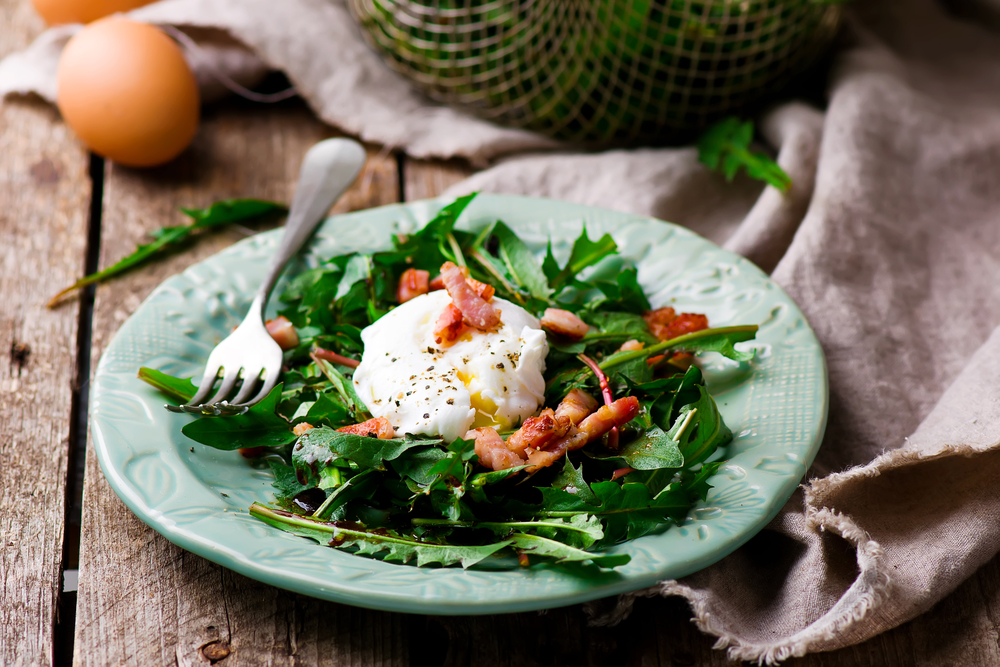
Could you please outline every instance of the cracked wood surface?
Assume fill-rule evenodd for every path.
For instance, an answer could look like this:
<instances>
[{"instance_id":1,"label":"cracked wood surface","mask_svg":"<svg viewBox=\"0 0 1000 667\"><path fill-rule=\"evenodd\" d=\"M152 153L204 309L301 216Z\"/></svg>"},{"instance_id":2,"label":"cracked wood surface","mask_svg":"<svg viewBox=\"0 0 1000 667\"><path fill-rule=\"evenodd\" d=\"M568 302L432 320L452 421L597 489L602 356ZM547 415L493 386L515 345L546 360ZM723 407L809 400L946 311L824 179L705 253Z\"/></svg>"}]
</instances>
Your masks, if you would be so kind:
<instances>
[{"instance_id":1,"label":"cracked wood surface","mask_svg":"<svg viewBox=\"0 0 1000 667\"><path fill-rule=\"evenodd\" d=\"M54 662L54 635L62 569L67 476L74 390L76 383L79 300L73 299L54 311L44 306L53 294L74 280L85 266L88 208L91 189L87 156L50 106L28 100L11 100L0 107L0 295L0 434L0 665L27 663L46 665ZM0 57L25 47L44 27L27 2L0 0Z\"/></svg>"}]
</instances>

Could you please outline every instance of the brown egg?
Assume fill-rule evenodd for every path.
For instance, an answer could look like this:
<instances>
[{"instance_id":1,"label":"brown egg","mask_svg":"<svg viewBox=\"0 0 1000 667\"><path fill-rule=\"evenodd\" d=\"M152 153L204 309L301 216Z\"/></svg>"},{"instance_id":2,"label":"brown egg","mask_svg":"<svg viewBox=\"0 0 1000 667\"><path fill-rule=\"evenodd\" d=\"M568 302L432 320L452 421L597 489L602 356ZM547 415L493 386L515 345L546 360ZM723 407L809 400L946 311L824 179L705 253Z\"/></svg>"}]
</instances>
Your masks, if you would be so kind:
<instances>
[{"instance_id":1,"label":"brown egg","mask_svg":"<svg viewBox=\"0 0 1000 667\"><path fill-rule=\"evenodd\" d=\"M33 0L35 9L49 25L68 23L87 23L118 12L124 12L148 4L154 0Z\"/></svg>"},{"instance_id":2,"label":"brown egg","mask_svg":"<svg viewBox=\"0 0 1000 667\"><path fill-rule=\"evenodd\" d=\"M93 23L82 30L67 43L59 62L57 104L66 122L92 151L123 164L134 166L152 166L171 160L184 150L195 136L199 119L200 103L196 81L178 46L158 28L118 17L110 17Z\"/></svg>"}]
</instances>

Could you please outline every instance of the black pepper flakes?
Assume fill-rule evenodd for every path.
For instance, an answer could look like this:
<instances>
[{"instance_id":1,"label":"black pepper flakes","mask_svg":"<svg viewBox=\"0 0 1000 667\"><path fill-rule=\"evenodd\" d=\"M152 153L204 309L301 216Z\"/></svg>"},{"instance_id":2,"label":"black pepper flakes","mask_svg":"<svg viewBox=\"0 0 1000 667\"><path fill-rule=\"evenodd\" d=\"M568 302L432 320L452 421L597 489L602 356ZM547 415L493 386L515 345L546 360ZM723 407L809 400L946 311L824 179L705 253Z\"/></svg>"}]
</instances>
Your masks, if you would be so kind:
<instances>
[{"instance_id":1,"label":"black pepper flakes","mask_svg":"<svg viewBox=\"0 0 1000 667\"><path fill-rule=\"evenodd\" d=\"M427 371L428 372L433 371L435 367L432 365L426 369Z\"/></svg>"},{"instance_id":2,"label":"black pepper flakes","mask_svg":"<svg viewBox=\"0 0 1000 667\"><path fill-rule=\"evenodd\" d=\"M504 365L502 362L498 362L495 367L498 369L503 370L504 370Z\"/></svg>"},{"instance_id":3,"label":"black pepper flakes","mask_svg":"<svg viewBox=\"0 0 1000 667\"><path fill-rule=\"evenodd\" d=\"M424 419L428 419L430 418L430 414L428 413L424 413L423 417Z\"/></svg>"},{"instance_id":4,"label":"black pepper flakes","mask_svg":"<svg viewBox=\"0 0 1000 667\"><path fill-rule=\"evenodd\" d=\"M455 402L453 398L450 398L445 402L449 405L454 405L454 401Z\"/></svg>"}]
</instances>

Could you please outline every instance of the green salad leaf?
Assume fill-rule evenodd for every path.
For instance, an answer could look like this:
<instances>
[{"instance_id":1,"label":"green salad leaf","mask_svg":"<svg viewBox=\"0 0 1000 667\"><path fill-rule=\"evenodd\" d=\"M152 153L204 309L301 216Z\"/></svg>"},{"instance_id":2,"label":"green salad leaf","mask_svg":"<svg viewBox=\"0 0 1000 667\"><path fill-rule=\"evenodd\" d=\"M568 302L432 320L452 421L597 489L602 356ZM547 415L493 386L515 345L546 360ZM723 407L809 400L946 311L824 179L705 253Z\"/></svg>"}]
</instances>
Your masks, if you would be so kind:
<instances>
[{"instance_id":1,"label":"green salad leaf","mask_svg":"<svg viewBox=\"0 0 1000 667\"><path fill-rule=\"evenodd\" d=\"M141 367L138 372L138 377L175 400L182 402L186 402L197 393L197 388L190 378L176 378L151 368Z\"/></svg>"},{"instance_id":2,"label":"green salad leaf","mask_svg":"<svg viewBox=\"0 0 1000 667\"><path fill-rule=\"evenodd\" d=\"M150 232L152 243L139 245L134 252L107 268L82 278L53 296L47 306L51 308L67 294L88 285L100 282L121 274L188 240L198 231L252 219L286 210L282 204L254 199L235 199L217 202L206 209L179 209L193 221L189 225L165 227Z\"/></svg>"},{"instance_id":3,"label":"green salad leaf","mask_svg":"<svg viewBox=\"0 0 1000 667\"><path fill-rule=\"evenodd\" d=\"M790 189L792 182L787 173L776 163L763 153L751 149L750 145L753 139L754 129L752 121L742 121L736 117L729 117L708 128L701 136L697 143L699 160L710 169L721 171L730 182L740 169L745 169L748 176L767 183L784 192Z\"/></svg>"},{"instance_id":4,"label":"green salad leaf","mask_svg":"<svg viewBox=\"0 0 1000 667\"><path fill-rule=\"evenodd\" d=\"M337 522L329 522L301 516L255 503L250 508L250 514L267 523L288 532L315 540L319 543L341 548L356 547L357 553L381 556L385 561L405 563L415 560L418 566L437 564L445 566L459 564L464 568L468 568L509 545L511 541L507 540L479 546L459 546L420 540L383 530L366 530L360 527L337 526Z\"/></svg>"},{"instance_id":5,"label":"green salad leaf","mask_svg":"<svg viewBox=\"0 0 1000 667\"><path fill-rule=\"evenodd\" d=\"M288 421L276 413L277 402L280 398L283 386L279 384L260 402L250 407L245 413L231 416L206 416L182 426L181 433L197 442L222 450L230 450L259 447L277 447L294 441L295 437Z\"/></svg>"}]
</instances>

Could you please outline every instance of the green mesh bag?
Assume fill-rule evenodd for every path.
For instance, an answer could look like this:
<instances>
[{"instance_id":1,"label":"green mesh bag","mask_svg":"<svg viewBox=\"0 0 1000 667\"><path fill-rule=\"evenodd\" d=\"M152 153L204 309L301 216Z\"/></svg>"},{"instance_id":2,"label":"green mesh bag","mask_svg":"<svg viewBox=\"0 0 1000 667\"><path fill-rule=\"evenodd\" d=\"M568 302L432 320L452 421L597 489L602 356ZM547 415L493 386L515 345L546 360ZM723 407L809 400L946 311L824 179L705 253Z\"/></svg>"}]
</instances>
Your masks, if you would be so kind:
<instances>
[{"instance_id":1,"label":"green mesh bag","mask_svg":"<svg viewBox=\"0 0 1000 667\"><path fill-rule=\"evenodd\" d=\"M534 130L561 139L594 144L661 142L680 139L726 115L736 113L783 86L822 56L837 31L841 6L807 0L387 0L349 0L366 37L391 67L406 77L430 97L497 123Z\"/></svg>"}]
</instances>

